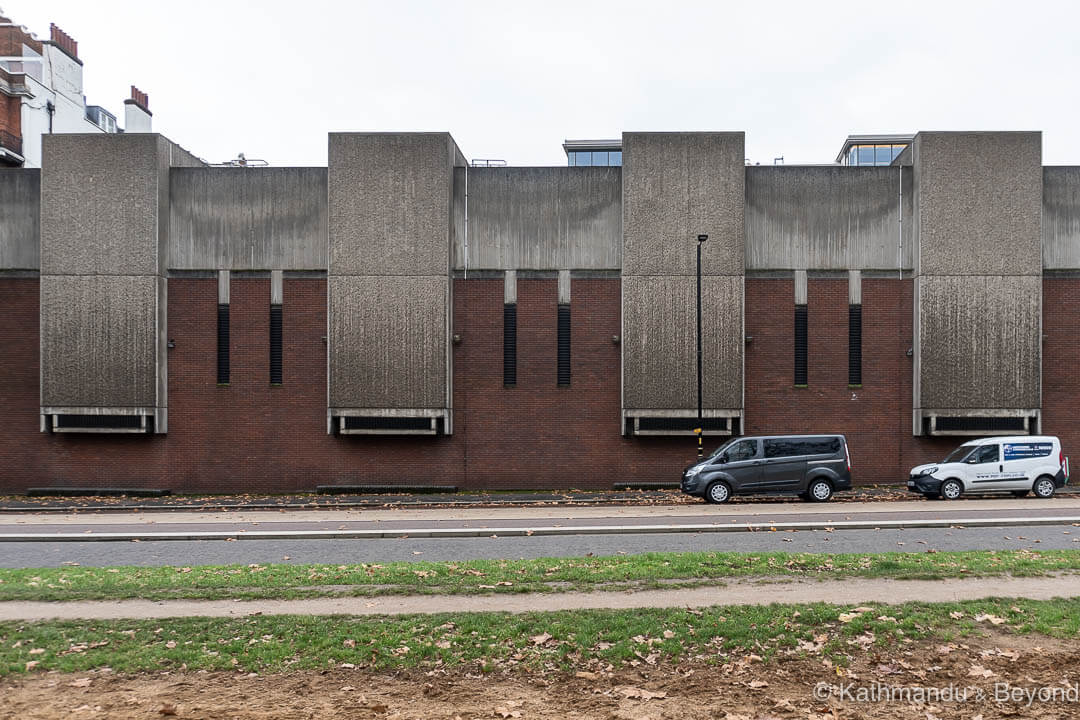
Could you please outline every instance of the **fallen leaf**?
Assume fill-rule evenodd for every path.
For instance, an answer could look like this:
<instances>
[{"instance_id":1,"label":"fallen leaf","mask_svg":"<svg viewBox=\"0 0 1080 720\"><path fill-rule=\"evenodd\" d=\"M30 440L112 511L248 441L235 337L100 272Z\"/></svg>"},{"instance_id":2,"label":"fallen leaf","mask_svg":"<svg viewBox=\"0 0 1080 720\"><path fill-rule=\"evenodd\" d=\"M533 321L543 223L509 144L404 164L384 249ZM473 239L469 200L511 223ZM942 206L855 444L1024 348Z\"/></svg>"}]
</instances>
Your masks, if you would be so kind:
<instances>
[{"instance_id":1,"label":"fallen leaf","mask_svg":"<svg viewBox=\"0 0 1080 720\"><path fill-rule=\"evenodd\" d=\"M618 692L625 697L629 699L639 699L643 700L656 699L662 699L666 698L666 692L655 692L639 688L626 686L619 688Z\"/></svg>"},{"instance_id":2,"label":"fallen leaf","mask_svg":"<svg viewBox=\"0 0 1080 720\"><path fill-rule=\"evenodd\" d=\"M987 678L995 676L995 673L991 670L987 669L980 665L973 665L968 673L968 677L978 677Z\"/></svg>"},{"instance_id":3,"label":"fallen leaf","mask_svg":"<svg viewBox=\"0 0 1080 720\"><path fill-rule=\"evenodd\" d=\"M538 635L529 637L533 644L537 646L542 645L552 639L552 637L549 633L545 633Z\"/></svg>"},{"instance_id":4,"label":"fallen leaf","mask_svg":"<svg viewBox=\"0 0 1080 720\"><path fill-rule=\"evenodd\" d=\"M160 715L167 716L177 716L177 708L174 704L164 703L161 707L158 712Z\"/></svg>"},{"instance_id":5,"label":"fallen leaf","mask_svg":"<svg viewBox=\"0 0 1080 720\"><path fill-rule=\"evenodd\" d=\"M79 678L68 684L69 687L73 687L82 688L90 686L91 682L91 678Z\"/></svg>"},{"instance_id":6,"label":"fallen leaf","mask_svg":"<svg viewBox=\"0 0 1080 720\"><path fill-rule=\"evenodd\" d=\"M769 687L769 682L759 680L755 680L748 683L748 687L752 689L759 689Z\"/></svg>"},{"instance_id":7,"label":"fallen leaf","mask_svg":"<svg viewBox=\"0 0 1080 720\"><path fill-rule=\"evenodd\" d=\"M575 677L578 678L590 680L596 680L598 677L596 673L585 671L579 671L575 673Z\"/></svg>"}]
</instances>

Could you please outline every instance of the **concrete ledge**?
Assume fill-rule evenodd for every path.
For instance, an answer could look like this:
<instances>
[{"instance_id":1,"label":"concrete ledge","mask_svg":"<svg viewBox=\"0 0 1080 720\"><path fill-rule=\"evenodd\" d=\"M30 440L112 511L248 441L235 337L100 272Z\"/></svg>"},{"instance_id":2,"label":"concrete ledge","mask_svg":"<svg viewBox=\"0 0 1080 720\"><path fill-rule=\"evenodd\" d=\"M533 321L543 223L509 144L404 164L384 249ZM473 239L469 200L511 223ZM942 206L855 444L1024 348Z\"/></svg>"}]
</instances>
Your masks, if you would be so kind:
<instances>
[{"instance_id":1,"label":"concrete ledge","mask_svg":"<svg viewBox=\"0 0 1080 720\"><path fill-rule=\"evenodd\" d=\"M394 494L399 493L418 494L457 493L457 487L445 485L321 485L316 488L317 494Z\"/></svg>"},{"instance_id":2,"label":"concrete ledge","mask_svg":"<svg viewBox=\"0 0 1080 720\"><path fill-rule=\"evenodd\" d=\"M167 489L135 488L93 488L71 487L39 487L28 489L26 495L31 496L52 496L56 497L79 496L121 496L144 497L159 497L171 495L171 490Z\"/></svg>"}]
</instances>

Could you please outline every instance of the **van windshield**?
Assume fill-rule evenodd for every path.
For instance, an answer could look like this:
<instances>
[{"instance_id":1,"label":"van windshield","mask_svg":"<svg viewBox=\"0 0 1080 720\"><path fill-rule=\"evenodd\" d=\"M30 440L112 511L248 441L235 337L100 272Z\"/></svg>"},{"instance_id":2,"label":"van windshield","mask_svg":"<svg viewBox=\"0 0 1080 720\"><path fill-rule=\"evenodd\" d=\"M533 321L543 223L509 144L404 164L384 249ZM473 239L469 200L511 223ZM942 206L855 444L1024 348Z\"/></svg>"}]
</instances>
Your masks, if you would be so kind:
<instances>
[{"instance_id":1,"label":"van windshield","mask_svg":"<svg viewBox=\"0 0 1080 720\"><path fill-rule=\"evenodd\" d=\"M961 462L978 446L968 445L962 445L949 454L942 462L945 463Z\"/></svg>"}]
</instances>

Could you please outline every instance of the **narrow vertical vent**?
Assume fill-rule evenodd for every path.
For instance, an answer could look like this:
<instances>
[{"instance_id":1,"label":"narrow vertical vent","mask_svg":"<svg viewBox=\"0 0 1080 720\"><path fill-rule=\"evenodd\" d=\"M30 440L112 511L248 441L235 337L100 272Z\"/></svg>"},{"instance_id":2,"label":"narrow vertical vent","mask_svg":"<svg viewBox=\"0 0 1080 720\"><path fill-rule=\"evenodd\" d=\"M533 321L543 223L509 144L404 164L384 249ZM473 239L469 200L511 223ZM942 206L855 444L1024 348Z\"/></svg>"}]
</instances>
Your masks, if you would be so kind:
<instances>
[{"instance_id":1,"label":"narrow vertical vent","mask_svg":"<svg viewBox=\"0 0 1080 720\"><path fill-rule=\"evenodd\" d=\"M516 303L504 304L503 362L503 376L504 386L516 386L516 377L517 363L516 344L517 332Z\"/></svg>"},{"instance_id":2,"label":"narrow vertical vent","mask_svg":"<svg viewBox=\"0 0 1080 720\"><path fill-rule=\"evenodd\" d=\"M219 304L217 308L217 383L223 385L230 383L230 320L228 304Z\"/></svg>"},{"instance_id":3,"label":"narrow vertical vent","mask_svg":"<svg viewBox=\"0 0 1080 720\"><path fill-rule=\"evenodd\" d=\"M808 318L806 305L795 305L794 328L794 385L799 386L806 386L808 382L808 363L807 322Z\"/></svg>"},{"instance_id":4,"label":"narrow vertical vent","mask_svg":"<svg viewBox=\"0 0 1080 720\"><path fill-rule=\"evenodd\" d=\"M569 304L558 304L557 327L557 382L559 386L569 386L571 379L571 313Z\"/></svg>"},{"instance_id":5,"label":"narrow vertical vent","mask_svg":"<svg viewBox=\"0 0 1080 720\"><path fill-rule=\"evenodd\" d=\"M862 385L862 321L861 305L854 304L849 306L849 385Z\"/></svg>"},{"instance_id":6,"label":"narrow vertical vent","mask_svg":"<svg viewBox=\"0 0 1080 720\"><path fill-rule=\"evenodd\" d=\"M281 385L283 381L282 340L282 308L280 304L270 305L270 384L275 385Z\"/></svg>"}]
</instances>

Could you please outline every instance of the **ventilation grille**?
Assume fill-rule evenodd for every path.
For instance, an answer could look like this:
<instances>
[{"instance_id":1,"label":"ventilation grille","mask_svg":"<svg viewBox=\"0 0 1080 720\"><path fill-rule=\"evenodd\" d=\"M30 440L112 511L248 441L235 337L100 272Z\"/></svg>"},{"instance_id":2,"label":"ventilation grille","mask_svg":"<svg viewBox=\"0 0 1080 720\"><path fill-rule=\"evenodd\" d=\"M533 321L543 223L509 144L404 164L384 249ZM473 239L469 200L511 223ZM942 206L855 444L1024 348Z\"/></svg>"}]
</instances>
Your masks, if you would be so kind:
<instances>
[{"instance_id":1,"label":"ventilation grille","mask_svg":"<svg viewBox=\"0 0 1080 720\"><path fill-rule=\"evenodd\" d=\"M217 383L224 385L230 382L230 331L229 304L219 304L217 311Z\"/></svg>"},{"instance_id":2,"label":"ventilation grille","mask_svg":"<svg viewBox=\"0 0 1080 720\"><path fill-rule=\"evenodd\" d=\"M626 432L635 435L695 435L695 429L701 427L704 435L730 435L739 431L740 417L707 417L700 419L693 417L638 416L626 418Z\"/></svg>"},{"instance_id":3,"label":"ventilation grille","mask_svg":"<svg viewBox=\"0 0 1080 720\"><path fill-rule=\"evenodd\" d=\"M432 435L444 433L445 421L443 417L413 416L340 416L339 421L339 431L344 434L371 434Z\"/></svg>"},{"instance_id":4,"label":"ventilation grille","mask_svg":"<svg viewBox=\"0 0 1080 720\"><path fill-rule=\"evenodd\" d=\"M930 424L933 434L964 433L1006 433L1025 434L1029 432L1028 417L960 417L936 416L925 420Z\"/></svg>"},{"instance_id":5,"label":"ventilation grille","mask_svg":"<svg viewBox=\"0 0 1080 720\"><path fill-rule=\"evenodd\" d=\"M516 317L516 304L504 304L503 362L503 374L504 386L516 386L516 335L517 324Z\"/></svg>"},{"instance_id":6,"label":"ventilation grille","mask_svg":"<svg viewBox=\"0 0 1080 720\"><path fill-rule=\"evenodd\" d=\"M570 386L571 372L571 356L570 352L571 332L571 324L570 305L561 303L558 307L557 352L557 381L560 386Z\"/></svg>"},{"instance_id":7,"label":"ventilation grille","mask_svg":"<svg viewBox=\"0 0 1080 720\"><path fill-rule=\"evenodd\" d=\"M282 357L282 305L271 305L270 310L270 384L279 385L283 384Z\"/></svg>"},{"instance_id":8,"label":"ventilation grille","mask_svg":"<svg viewBox=\"0 0 1080 720\"><path fill-rule=\"evenodd\" d=\"M794 384L799 387L808 385L807 362L807 305L795 305L794 328Z\"/></svg>"},{"instance_id":9,"label":"ventilation grille","mask_svg":"<svg viewBox=\"0 0 1080 720\"><path fill-rule=\"evenodd\" d=\"M849 385L862 385L862 354L861 350L862 340L861 305L849 305L849 377L848 381Z\"/></svg>"},{"instance_id":10,"label":"ventilation grille","mask_svg":"<svg viewBox=\"0 0 1080 720\"><path fill-rule=\"evenodd\" d=\"M124 415L94 414L54 414L49 417L51 421L51 428L52 432L71 433L144 433L153 432L153 416L122 414Z\"/></svg>"}]
</instances>

